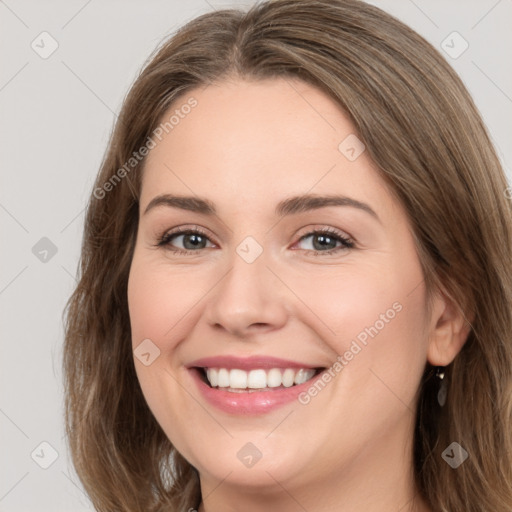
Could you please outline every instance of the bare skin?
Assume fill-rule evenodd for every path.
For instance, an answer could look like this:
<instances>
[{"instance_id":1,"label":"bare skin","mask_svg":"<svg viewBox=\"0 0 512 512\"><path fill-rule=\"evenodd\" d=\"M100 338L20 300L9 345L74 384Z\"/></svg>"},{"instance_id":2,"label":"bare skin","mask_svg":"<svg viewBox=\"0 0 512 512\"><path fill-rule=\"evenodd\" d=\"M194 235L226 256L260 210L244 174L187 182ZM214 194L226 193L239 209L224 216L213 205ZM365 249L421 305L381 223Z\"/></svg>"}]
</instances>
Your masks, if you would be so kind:
<instances>
[{"instance_id":1,"label":"bare skin","mask_svg":"<svg viewBox=\"0 0 512 512\"><path fill-rule=\"evenodd\" d=\"M435 298L432 316L427 318L423 274L405 213L385 186L366 150L352 162L337 147L356 130L341 109L319 90L298 81L280 80L249 82L234 79L192 91L169 110L173 110L193 95L198 105L173 128L149 154L142 185L139 228L128 287L133 348L149 337L161 353L149 367L135 359L137 374L148 405L174 446L199 471L203 501L199 512L261 511L432 512L417 494L412 475L412 441L416 392L427 361L435 365L449 365L464 344L469 332L455 306L440 292ZM329 367L372 325L378 329L334 378L306 404L295 401L264 414L249 417L225 413L203 399L185 366L197 358L220 355L267 355ZM368 204L378 217L354 206L330 206L282 217L275 216L275 205L287 197L305 194L343 195ZM152 198L165 193L206 198L217 206L215 216L159 205L144 213ZM180 234L158 247L159 236L179 227L202 229L204 244L194 248L187 237ZM250 235L263 251L250 265L235 249ZM250 441L263 455L256 465L247 468L236 455ZM323 250L318 235L304 235L327 228L353 241L353 247L344 247L336 235ZM187 255L174 253L173 248L194 252ZM324 254L334 246L338 252Z\"/></svg>"}]
</instances>

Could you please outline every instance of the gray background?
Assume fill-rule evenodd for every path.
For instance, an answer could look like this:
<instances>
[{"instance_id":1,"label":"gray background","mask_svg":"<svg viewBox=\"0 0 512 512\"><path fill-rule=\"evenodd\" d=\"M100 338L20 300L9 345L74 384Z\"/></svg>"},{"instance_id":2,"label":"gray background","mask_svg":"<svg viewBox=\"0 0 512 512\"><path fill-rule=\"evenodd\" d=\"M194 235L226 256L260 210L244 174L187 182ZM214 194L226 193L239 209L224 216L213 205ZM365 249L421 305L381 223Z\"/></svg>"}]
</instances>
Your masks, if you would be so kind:
<instances>
[{"instance_id":1,"label":"gray background","mask_svg":"<svg viewBox=\"0 0 512 512\"><path fill-rule=\"evenodd\" d=\"M141 66L156 46L179 26L197 15L222 7L248 6L251 2L183 1L85 0L24 1L0 0L0 125L1 155L0 219L2 240L0 275L1 344L0 363L0 511L93 511L73 470L63 437L61 363L63 336L62 311L74 285L80 247L85 204L123 98ZM457 54L462 48L463 41L450 35L455 30L470 44L467 50L456 58L445 55L468 86L486 122L501 159L510 177L512 117L512 75L511 42L512 0L374 0L370 2L399 17L440 49L445 40ZM32 48L32 44L41 52L51 50L51 40L40 33L47 31L58 44L56 52L44 59Z\"/></svg>"}]
</instances>

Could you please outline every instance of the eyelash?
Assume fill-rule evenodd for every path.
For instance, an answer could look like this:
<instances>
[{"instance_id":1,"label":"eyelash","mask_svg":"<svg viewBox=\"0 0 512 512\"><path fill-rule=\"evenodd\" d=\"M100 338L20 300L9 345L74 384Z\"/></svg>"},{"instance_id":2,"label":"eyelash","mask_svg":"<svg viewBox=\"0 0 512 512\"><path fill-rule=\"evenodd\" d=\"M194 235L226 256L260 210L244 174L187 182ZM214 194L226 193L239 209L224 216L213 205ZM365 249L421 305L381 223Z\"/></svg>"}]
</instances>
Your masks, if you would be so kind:
<instances>
[{"instance_id":1,"label":"eyelash","mask_svg":"<svg viewBox=\"0 0 512 512\"><path fill-rule=\"evenodd\" d=\"M206 238L211 242L207 234L196 226L194 229L186 228L179 228L174 231L169 232L162 235L157 242L156 247L164 247L169 250L178 255L192 255L201 251L199 250L186 250L175 248L170 245L170 241L175 237L179 235L183 235L196 234ZM324 251L301 249L300 250L308 252L312 252L315 256L320 255L329 255L341 251L341 250L354 248L355 245L353 241L343 235L338 231L331 228L327 228L319 230L313 230L300 237L299 242L312 235L323 234L336 239L342 243L342 247L335 248Z\"/></svg>"}]
</instances>

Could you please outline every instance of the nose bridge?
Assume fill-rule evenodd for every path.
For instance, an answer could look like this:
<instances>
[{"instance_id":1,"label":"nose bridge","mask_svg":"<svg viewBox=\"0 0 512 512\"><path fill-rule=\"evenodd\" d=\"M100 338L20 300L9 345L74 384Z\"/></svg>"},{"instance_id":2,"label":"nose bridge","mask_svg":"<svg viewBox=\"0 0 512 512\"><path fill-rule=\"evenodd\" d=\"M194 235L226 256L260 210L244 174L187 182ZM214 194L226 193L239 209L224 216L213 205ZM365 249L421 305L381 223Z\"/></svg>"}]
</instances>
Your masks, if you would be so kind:
<instances>
[{"instance_id":1,"label":"nose bridge","mask_svg":"<svg viewBox=\"0 0 512 512\"><path fill-rule=\"evenodd\" d=\"M265 250L262 244L253 237L249 236L242 240L235 248L229 261L229 269L216 287L209 304L209 320L212 325L220 325L230 332L241 335L249 329L266 327L271 328L280 327L286 320L286 310L283 286L271 270L270 251Z\"/></svg>"}]
</instances>

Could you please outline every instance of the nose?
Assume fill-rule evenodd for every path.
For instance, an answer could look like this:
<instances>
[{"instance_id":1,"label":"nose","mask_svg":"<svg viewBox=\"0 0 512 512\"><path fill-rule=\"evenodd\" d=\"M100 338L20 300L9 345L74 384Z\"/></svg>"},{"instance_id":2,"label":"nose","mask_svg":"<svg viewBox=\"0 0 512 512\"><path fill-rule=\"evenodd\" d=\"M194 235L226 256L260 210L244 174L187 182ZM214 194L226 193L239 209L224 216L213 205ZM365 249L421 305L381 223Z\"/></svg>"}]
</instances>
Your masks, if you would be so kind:
<instances>
[{"instance_id":1,"label":"nose","mask_svg":"<svg viewBox=\"0 0 512 512\"><path fill-rule=\"evenodd\" d=\"M281 328L286 323L289 313L289 308L287 302L290 298L290 293L276 271L270 268L264 251L257 259L250 263L246 261L235 252L230 262L231 266L209 295L209 300L206 313L209 325L218 330L223 330L232 335L240 338Z\"/></svg>"}]
</instances>

